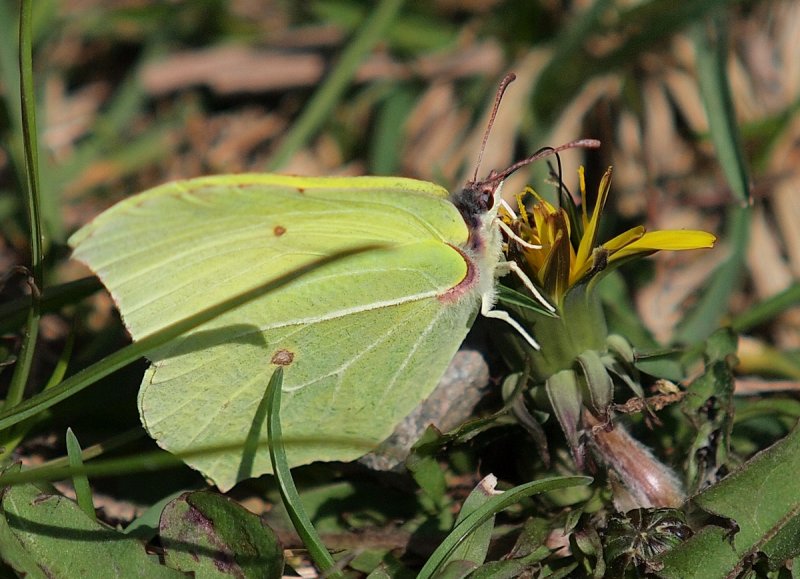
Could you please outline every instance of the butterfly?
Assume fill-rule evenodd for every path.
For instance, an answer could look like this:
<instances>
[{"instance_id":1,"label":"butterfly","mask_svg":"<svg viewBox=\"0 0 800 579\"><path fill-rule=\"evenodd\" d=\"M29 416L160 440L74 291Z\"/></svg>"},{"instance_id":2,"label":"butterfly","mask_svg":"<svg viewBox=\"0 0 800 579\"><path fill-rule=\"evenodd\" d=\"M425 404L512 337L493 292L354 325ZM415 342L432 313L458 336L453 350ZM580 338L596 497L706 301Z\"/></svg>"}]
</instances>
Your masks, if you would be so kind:
<instances>
[{"instance_id":1,"label":"butterfly","mask_svg":"<svg viewBox=\"0 0 800 579\"><path fill-rule=\"evenodd\" d=\"M398 177L303 177L268 174L249 174L203 177L165 184L131 197L111 207L69 238L74 257L88 265L108 288L134 341L203 309L328 256L357 251L316 268L280 288L216 318L147 355L152 364L145 373L137 399L144 429L165 449L175 453L204 446L240 445L247 437L269 377L278 365L284 368L281 420L291 466L322 460L353 460L389 436L396 424L433 390L478 314L506 321L535 349L539 344L505 311L494 309L496 277L513 271L536 296L538 292L516 265L502 259L503 228L509 229L498 218L501 184L509 174L545 155L569 147L597 145L587 140L545 150L480 180L475 177L453 195L434 183ZM242 478L272 471L265 445L259 445L248 472L242 475L243 450L232 450L185 459L224 491ZM506 86L514 77L509 75L498 90L492 120Z\"/></svg>"}]
</instances>

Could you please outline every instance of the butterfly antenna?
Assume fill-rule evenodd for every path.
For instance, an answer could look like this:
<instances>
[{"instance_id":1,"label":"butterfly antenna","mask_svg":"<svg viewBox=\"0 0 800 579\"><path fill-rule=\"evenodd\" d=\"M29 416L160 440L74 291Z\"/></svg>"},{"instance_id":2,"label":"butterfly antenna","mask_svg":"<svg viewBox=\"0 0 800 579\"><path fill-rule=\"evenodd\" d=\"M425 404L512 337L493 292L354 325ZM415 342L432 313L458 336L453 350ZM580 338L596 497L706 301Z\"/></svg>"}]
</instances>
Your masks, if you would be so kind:
<instances>
[{"instance_id":1,"label":"butterfly antenna","mask_svg":"<svg viewBox=\"0 0 800 579\"><path fill-rule=\"evenodd\" d=\"M513 73L509 73L503 78L497 91L494 104L489 121L487 125L479 152L478 159L473 177L473 182L477 182L478 178L478 173L482 160L488 139L490 133L505 91L508 85L516 79L516 75Z\"/></svg>"},{"instance_id":2,"label":"butterfly antenna","mask_svg":"<svg viewBox=\"0 0 800 579\"><path fill-rule=\"evenodd\" d=\"M564 192L563 187L563 178L561 158L559 154L555 153L557 164L558 193L558 197L559 205L560 206L562 202Z\"/></svg>"},{"instance_id":3,"label":"butterfly antenna","mask_svg":"<svg viewBox=\"0 0 800 579\"><path fill-rule=\"evenodd\" d=\"M575 148L598 148L601 144L599 140L593 139L580 139L555 147L544 147L529 157L515 163L503 171L492 176L492 181L502 181L519 169L540 159L560 152L564 150Z\"/></svg>"}]
</instances>

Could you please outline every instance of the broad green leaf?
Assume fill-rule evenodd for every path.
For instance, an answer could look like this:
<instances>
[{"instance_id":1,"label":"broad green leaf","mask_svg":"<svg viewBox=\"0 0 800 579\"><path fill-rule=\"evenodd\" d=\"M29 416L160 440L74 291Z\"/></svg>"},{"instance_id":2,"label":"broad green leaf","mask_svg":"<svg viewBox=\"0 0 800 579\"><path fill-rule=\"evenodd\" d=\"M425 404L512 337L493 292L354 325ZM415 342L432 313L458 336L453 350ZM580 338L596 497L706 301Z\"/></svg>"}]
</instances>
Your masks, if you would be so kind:
<instances>
[{"instance_id":1,"label":"broad green leaf","mask_svg":"<svg viewBox=\"0 0 800 579\"><path fill-rule=\"evenodd\" d=\"M494 517L492 516L478 527L451 552L449 561L467 561L477 566L483 563L487 555L494 527ZM494 475L488 475L479 482L464 502L455 523L455 527L465 520L467 516L474 512L481 506L489 501L491 497L502 493L495 490L498 481Z\"/></svg>"},{"instance_id":2,"label":"broad green leaf","mask_svg":"<svg viewBox=\"0 0 800 579\"><path fill-rule=\"evenodd\" d=\"M4 488L0 502L0 555L5 563L29 578L79 577L104 579L117 577L126 579L136 577L149 579L183 577L181 573L165 567L148 556L142 543L91 519L72 501L62 496L43 493L32 484Z\"/></svg>"},{"instance_id":3,"label":"broad green leaf","mask_svg":"<svg viewBox=\"0 0 800 579\"><path fill-rule=\"evenodd\" d=\"M493 497L461 521L437 548L420 571L417 579L428 579L433 576L453 551L467 536L497 513L508 508L525 497L558 489L581 485L589 485L592 481L591 477L558 477L536 481L520 485Z\"/></svg>"},{"instance_id":4,"label":"broad green leaf","mask_svg":"<svg viewBox=\"0 0 800 579\"><path fill-rule=\"evenodd\" d=\"M754 555L759 551L785 558L796 557L800 548L800 487L797 483L797 474L800 470L800 430L796 427L787 437L756 455L738 470L694 498L693 502L703 509L729 522L726 527L708 525L685 543L662 557L665 568L658 573L661 577L679 579L728 577L743 570ZM770 562L780 565L781 560Z\"/></svg>"},{"instance_id":5,"label":"broad green leaf","mask_svg":"<svg viewBox=\"0 0 800 579\"><path fill-rule=\"evenodd\" d=\"M125 534L143 541L151 541L158 533L159 522L162 513L167 504L178 498L186 492L184 489L170 494L162 498L151 505L139 516L128 525L123 531Z\"/></svg>"},{"instance_id":6,"label":"broad green leaf","mask_svg":"<svg viewBox=\"0 0 800 579\"><path fill-rule=\"evenodd\" d=\"M282 576L284 566L283 551L273 531L257 516L249 512L236 502L218 494L205 491L184 494L167 505L162 514L160 522L160 535L163 548L165 564L170 567L200 577L224 577L278 579Z\"/></svg>"},{"instance_id":7,"label":"broad green leaf","mask_svg":"<svg viewBox=\"0 0 800 579\"><path fill-rule=\"evenodd\" d=\"M441 466L437 458L437 454L442 449L435 443L440 440L441 436L435 428L429 426L420 439L414 444L408 457L404 463L416 482L431 502L434 511L442 511L449 499L447 495L447 483Z\"/></svg>"},{"instance_id":8,"label":"broad green leaf","mask_svg":"<svg viewBox=\"0 0 800 579\"><path fill-rule=\"evenodd\" d=\"M730 448L730 435L733 422L733 399L734 383L733 368L735 364L736 338L728 329L718 331L708 339L705 358L705 372L691 383L682 403L682 409L697 431L695 438L688 452L687 477L690 489L701 489L708 482L716 479L718 470L726 465Z\"/></svg>"}]
</instances>

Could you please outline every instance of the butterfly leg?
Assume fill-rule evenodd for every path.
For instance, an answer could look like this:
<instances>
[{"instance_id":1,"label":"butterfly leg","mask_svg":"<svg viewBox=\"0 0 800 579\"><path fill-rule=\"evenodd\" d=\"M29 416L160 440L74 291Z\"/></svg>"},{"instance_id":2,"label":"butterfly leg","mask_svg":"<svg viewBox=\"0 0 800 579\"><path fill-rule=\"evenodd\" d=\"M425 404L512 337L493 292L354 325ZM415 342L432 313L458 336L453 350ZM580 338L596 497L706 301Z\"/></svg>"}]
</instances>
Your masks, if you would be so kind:
<instances>
[{"instance_id":1,"label":"butterfly leg","mask_svg":"<svg viewBox=\"0 0 800 579\"><path fill-rule=\"evenodd\" d=\"M524 240L515 233L507 224L502 221L498 219L497 223L501 230L503 230L510 239L512 239L523 247L530 249L541 249L542 245L532 244Z\"/></svg>"},{"instance_id":2,"label":"butterfly leg","mask_svg":"<svg viewBox=\"0 0 800 579\"><path fill-rule=\"evenodd\" d=\"M518 218L516 213L510 205L500 196L500 205L507 213L511 218L513 222Z\"/></svg>"},{"instance_id":3,"label":"butterfly leg","mask_svg":"<svg viewBox=\"0 0 800 579\"><path fill-rule=\"evenodd\" d=\"M505 311L494 309L494 296L487 293L482 296L481 313L484 317L501 320L507 323L515 329L521 337L525 339L531 347L537 350L541 349L537 341L515 320Z\"/></svg>"},{"instance_id":4,"label":"butterfly leg","mask_svg":"<svg viewBox=\"0 0 800 579\"><path fill-rule=\"evenodd\" d=\"M504 275L510 272L515 274L523 284L545 308L551 312L555 312L555 308L548 302L525 273L515 261L506 261L498 264L496 271L500 276Z\"/></svg>"}]
</instances>

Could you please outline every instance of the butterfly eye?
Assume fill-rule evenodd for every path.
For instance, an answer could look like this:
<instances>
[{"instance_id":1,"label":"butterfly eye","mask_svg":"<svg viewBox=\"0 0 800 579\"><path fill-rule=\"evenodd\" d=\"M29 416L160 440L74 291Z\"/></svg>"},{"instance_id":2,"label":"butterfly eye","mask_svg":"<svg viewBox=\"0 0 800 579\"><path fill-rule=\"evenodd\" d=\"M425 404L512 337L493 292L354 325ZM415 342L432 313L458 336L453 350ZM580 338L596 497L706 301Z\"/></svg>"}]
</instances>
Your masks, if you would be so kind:
<instances>
[{"instance_id":1,"label":"butterfly eye","mask_svg":"<svg viewBox=\"0 0 800 579\"><path fill-rule=\"evenodd\" d=\"M484 186L480 192L479 200L481 207L483 207L486 212L493 207L494 203L494 187Z\"/></svg>"}]
</instances>

